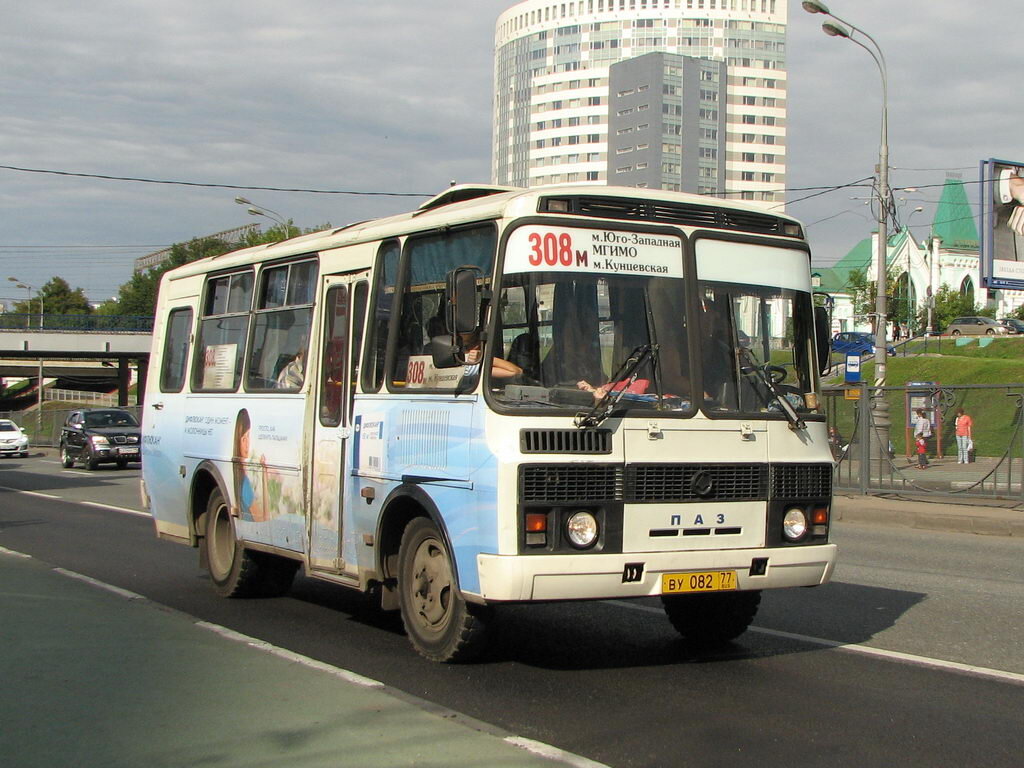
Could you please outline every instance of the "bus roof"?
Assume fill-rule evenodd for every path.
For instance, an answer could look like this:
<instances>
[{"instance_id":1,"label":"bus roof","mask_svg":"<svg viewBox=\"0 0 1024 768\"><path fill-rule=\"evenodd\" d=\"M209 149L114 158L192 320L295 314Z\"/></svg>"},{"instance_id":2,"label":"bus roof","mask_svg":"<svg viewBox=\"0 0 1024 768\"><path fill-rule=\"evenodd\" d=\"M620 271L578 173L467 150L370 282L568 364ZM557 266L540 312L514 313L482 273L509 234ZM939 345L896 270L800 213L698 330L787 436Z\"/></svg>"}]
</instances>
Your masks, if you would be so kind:
<instances>
[{"instance_id":1,"label":"bus roof","mask_svg":"<svg viewBox=\"0 0 1024 768\"><path fill-rule=\"evenodd\" d=\"M802 240L803 230L798 221L784 214L771 213L749 203L671 191L600 185L567 185L530 188L464 184L450 187L412 211L302 235L275 243L261 245L191 262L168 272L168 278L173 279L296 255L316 252L353 244L426 231L439 227L489 219L514 218L542 213L567 216L576 215L604 220L658 223L707 229L721 229L756 234L779 235Z\"/></svg>"}]
</instances>

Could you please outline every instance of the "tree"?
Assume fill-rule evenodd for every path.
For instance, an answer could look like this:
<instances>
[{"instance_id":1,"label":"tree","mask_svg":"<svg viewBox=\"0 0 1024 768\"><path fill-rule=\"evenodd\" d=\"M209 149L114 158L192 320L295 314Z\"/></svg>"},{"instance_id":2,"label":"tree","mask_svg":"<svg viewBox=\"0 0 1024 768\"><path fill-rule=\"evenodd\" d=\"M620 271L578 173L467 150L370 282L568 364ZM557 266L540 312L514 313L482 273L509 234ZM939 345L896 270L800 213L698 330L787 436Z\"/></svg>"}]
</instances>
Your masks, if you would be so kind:
<instances>
[{"instance_id":1,"label":"tree","mask_svg":"<svg viewBox=\"0 0 1024 768\"><path fill-rule=\"evenodd\" d=\"M855 269L850 271L847 281L846 287L850 290L854 314L856 316L869 318L874 329L875 326L876 292L876 281L868 281L866 270L862 269ZM886 281L886 292L889 299L886 306L886 321L891 322L896 320L900 309L899 302L892 300L897 291L897 269L891 266L887 272Z\"/></svg>"},{"instance_id":2,"label":"tree","mask_svg":"<svg viewBox=\"0 0 1024 768\"><path fill-rule=\"evenodd\" d=\"M247 233L240 242L231 243L215 238L197 238L185 243L174 244L171 248L169 257L158 266L141 273L135 273L129 281L121 286L116 300L104 302L98 310L101 315L134 315L145 316L154 314L161 276L169 270L194 261L249 247L281 241L304 233L289 220L286 226L273 226L262 232L256 231ZM305 230L306 233L328 228L331 224L326 224L321 227Z\"/></svg>"},{"instance_id":3,"label":"tree","mask_svg":"<svg viewBox=\"0 0 1024 768\"><path fill-rule=\"evenodd\" d=\"M939 290L934 294L934 305L932 314L933 322L933 327L940 330L945 328L953 319L963 316L989 316L994 317L994 308L983 308L973 302L972 296L953 289L947 284L943 284ZM927 308L923 308L919 313L918 318L921 327L925 327L927 320Z\"/></svg>"},{"instance_id":4,"label":"tree","mask_svg":"<svg viewBox=\"0 0 1024 768\"><path fill-rule=\"evenodd\" d=\"M92 308L86 296L81 288L72 289L65 279L59 277L54 277L42 286L36 296L21 302L17 302L14 306L14 312L29 314L38 314L40 310L40 299L42 304L42 313L53 315L87 315L92 313Z\"/></svg>"}]
</instances>

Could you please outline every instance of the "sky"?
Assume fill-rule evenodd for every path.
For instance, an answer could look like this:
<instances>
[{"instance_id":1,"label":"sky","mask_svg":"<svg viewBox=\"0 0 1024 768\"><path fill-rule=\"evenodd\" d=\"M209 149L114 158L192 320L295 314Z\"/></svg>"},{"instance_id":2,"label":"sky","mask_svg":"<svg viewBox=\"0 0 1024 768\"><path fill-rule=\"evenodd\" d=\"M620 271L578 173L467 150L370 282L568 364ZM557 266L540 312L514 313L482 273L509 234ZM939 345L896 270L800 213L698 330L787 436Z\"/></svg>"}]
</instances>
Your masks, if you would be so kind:
<instances>
[{"instance_id":1,"label":"sky","mask_svg":"<svg viewBox=\"0 0 1024 768\"><path fill-rule=\"evenodd\" d=\"M178 242L266 219L254 218L233 200L239 194L305 228L344 224L408 210L452 182L489 182L494 24L512 0L393 0L374 3L339 0L246 0L89 0L0 1L0 166L190 183L169 185L0 169L0 300L27 298L10 277L37 288L57 274L98 302L110 298L130 277L133 258ZM926 236L946 173L961 174L975 203L980 159L1024 160L1024 115L1019 84L1024 58L1018 31L1024 12L1020 0L987 0L982 4L940 0L829 0L831 10L877 39L887 60L890 184L919 190L896 193L900 214L919 241ZM796 0L789 0L787 66L789 82L787 212L806 222L816 264L827 264L843 256L875 227L866 186L821 193L811 188L843 186L871 176L878 161L882 101L879 72L868 54L850 41L826 36L820 29L824 17L805 13ZM237 189L231 186L315 190L334 194Z\"/></svg>"}]
</instances>

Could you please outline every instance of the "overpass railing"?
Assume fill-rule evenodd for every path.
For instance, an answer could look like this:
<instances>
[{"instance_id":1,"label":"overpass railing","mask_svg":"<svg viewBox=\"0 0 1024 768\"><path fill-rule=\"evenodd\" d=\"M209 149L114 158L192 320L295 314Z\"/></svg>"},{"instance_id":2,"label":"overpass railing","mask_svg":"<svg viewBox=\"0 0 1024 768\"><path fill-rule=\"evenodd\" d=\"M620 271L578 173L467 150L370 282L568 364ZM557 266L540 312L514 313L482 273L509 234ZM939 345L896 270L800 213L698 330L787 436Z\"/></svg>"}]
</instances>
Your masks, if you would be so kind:
<instances>
[{"instance_id":1,"label":"overpass railing","mask_svg":"<svg viewBox=\"0 0 1024 768\"><path fill-rule=\"evenodd\" d=\"M0 330L35 331L63 331L109 333L119 332L152 333L154 317L150 316L100 315L80 315L8 313L1 313L0 318Z\"/></svg>"}]
</instances>

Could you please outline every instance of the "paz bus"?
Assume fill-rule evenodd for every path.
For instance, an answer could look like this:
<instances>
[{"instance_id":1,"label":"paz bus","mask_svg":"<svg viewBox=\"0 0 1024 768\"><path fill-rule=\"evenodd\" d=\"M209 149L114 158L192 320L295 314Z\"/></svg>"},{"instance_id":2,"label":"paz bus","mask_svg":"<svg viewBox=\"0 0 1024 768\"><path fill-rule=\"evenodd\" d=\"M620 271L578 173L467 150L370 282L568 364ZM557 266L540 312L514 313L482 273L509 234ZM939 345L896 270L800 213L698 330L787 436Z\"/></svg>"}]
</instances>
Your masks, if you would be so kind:
<instances>
[{"instance_id":1,"label":"paz bus","mask_svg":"<svg viewBox=\"0 0 1024 768\"><path fill-rule=\"evenodd\" d=\"M399 610L410 642L424 657L443 662L470 659L484 647L493 610L501 604L656 597L685 640L703 646L729 641L749 628L764 589L823 585L833 572L837 548L829 542L832 465L818 379L829 359L827 319L812 300L808 247L798 221L739 203L647 189L583 186L525 189L463 185L450 188L413 211L199 260L167 272L161 282L143 424L143 495L159 537L196 547L216 591L228 597L283 594L297 573L375 595L383 610Z\"/></svg>"}]
</instances>

